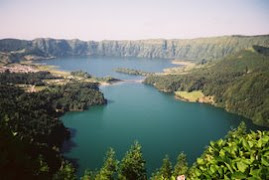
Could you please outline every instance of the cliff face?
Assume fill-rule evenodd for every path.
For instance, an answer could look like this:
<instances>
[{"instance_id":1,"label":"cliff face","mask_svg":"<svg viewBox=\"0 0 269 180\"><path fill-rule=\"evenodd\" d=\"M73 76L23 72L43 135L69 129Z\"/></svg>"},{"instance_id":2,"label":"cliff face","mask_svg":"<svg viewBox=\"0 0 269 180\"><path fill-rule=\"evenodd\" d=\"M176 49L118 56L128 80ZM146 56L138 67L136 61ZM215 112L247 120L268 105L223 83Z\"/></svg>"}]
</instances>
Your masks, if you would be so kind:
<instances>
[{"instance_id":1,"label":"cliff face","mask_svg":"<svg viewBox=\"0 0 269 180\"><path fill-rule=\"evenodd\" d=\"M269 47L269 35L262 35L260 36L227 36L208 38L204 38L180 40L166 40L162 39L152 40L122 41L102 41L98 42L92 41L68 40L46 39L41 38L30 41L11 39L6 39L0 40L0 51L5 52L24 50L29 53L29 52L42 54L46 56L62 57L69 56L90 56L94 55L99 56L133 57L154 58L177 59L198 61L203 59L210 60L218 59L237 52L243 49L250 48L255 45L266 47Z\"/></svg>"},{"instance_id":2,"label":"cliff face","mask_svg":"<svg viewBox=\"0 0 269 180\"><path fill-rule=\"evenodd\" d=\"M239 51L243 49L250 48L254 45L269 47L269 36L257 36L253 37L239 36L224 36L226 37L206 38L195 39L185 40L152 40L130 41L102 41L98 43L95 43L96 51L92 51L92 53L98 55L111 56L130 57L158 58L173 59L194 60L198 60L207 59L208 60L221 58L229 54L232 54Z\"/></svg>"}]
</instances>

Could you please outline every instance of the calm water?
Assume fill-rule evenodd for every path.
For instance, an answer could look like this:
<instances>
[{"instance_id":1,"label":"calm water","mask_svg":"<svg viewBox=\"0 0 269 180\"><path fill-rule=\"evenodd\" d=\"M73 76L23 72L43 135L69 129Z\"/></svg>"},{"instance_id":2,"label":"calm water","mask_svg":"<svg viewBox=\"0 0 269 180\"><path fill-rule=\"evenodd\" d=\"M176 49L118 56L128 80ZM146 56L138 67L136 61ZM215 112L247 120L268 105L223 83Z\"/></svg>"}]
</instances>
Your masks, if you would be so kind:
<instances>
[{"instance_id":1,"label":"calm water","mask_svg":"<svg viewBox=\"0 0 269 180\"><path fill-rule=\"evenodd\" d=\"M150 173L161 165L162 159L167 153L174 162L179 152L183 151L187 154L189 163L193 163L198 156L204 151L204 147L209 144L210 140L215 140L224 137L228 130L236 127L242 119L238 116L228 113L221 109L205 104L183 102L174 99L173 95L166 94L158 92L155 88L138 83L122 83L116 85L101 87L102 92L109 101L107 105L91 107L89 110L82 112L73 112L65 114L62 119L66 127L72 128L73 136L66 144L70 149L64 153L66 157L77 160L79 167L78 172L80 176L86 168L95 169L101 166L105 152L109 147L113 147L117 153L118 159L121 159L132 143L137 140L143 145L143 155L147 162L147 168ZM131 79L136 77L114 73L113 68L120 67L135 68L150 71L160 71L164 68L173 66L169 61L161 60L131 59L103 58L70 58L68 59L58 59L46 61L47 64L56 65L65 70L75 70L82 69L94 75L101 76L111 75L118 78L125 79ZM257 127L246 121L249 128L256 129Z\"/></svg>"},{"instance_id":2,"label":"calm water","mask_svg":"<svg viewBox=\"0 0 269 180\"><path fill-rule=\"evenodd\" d=\"M171 64L171 62L167 60L160 59L156 59L152 60L139 58L125 58L103 57L94 57L86 58L88 57L83 58L71 57L72 58L57 59L38 61L41 63L43 63L56 66L60 69L69 71L80 70L86 71L93 75L98 77L111 76L116 78L125 79L138 79L138 76L132 76L115 72L114 69L121 67L137 69L149 72L161 72L165 68L173 67L176 65Z\"/></svg>"}]
</instances>

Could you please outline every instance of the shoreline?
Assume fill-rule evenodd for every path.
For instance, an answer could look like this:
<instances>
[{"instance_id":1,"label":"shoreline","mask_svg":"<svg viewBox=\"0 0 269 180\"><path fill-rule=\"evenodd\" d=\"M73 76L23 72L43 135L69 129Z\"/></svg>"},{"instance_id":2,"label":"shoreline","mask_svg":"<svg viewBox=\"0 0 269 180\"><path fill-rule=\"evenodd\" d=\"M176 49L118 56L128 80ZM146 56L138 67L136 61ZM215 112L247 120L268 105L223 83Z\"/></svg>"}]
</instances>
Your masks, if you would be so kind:
<instances>
[{"instance_id":1,"label":"shoreline","mask_svg":"<svg viewBox=\"0 0 269 180\"><path fill-rule=\"evenodd\" d=\"M93 76L90 78L77 77L73 75L71 75L71 71L61 70L60 71L59 66L52 65L48 65L44 63L40 63L33 61L28 60L30 61L23 61L16 63L12 63L8 65L4 65L0 67L0 73L5 70L9 70L10 68L14 68L15 70L12 69L11 72L17 73L21 73L22 71L26 73L33 72L37 72L46 71L57 77L62 78L61 80L50 80L46 81L47 83L52 84L56 83L57 84L63 84L67 83L72 80L82 81L89 82L98 83L98 87L103 87L107 86L116 85L124 83L143 83L143 82L145 78L139 79L125 79L123 80L114 78L115 80L116 81L102 80L108 77L104 76L106 77L95 77ZM33 89L33 88L34 87L30 86L32 92L38 91L37 89Z\"/></svg>"},{"instance_id":2,"label":"shoreline","mask_svg":"<svg viewBox=\"0 0 269 180\"><path fill-rule=\"evenodd\" d=\"M119 85L125 83L138 83L142 84L144 80L145 79L137 79L139 80L133 79L135 80L122 80L115 82L110 83L106 82L100 82L99 85L100 83L99 87L104 87L108 86Z\"/></svg>"},{"instance_id":3,"label":"shoreline","mask_svg":"<svg viewBox=\"0 0 269 180\"><path fill-rule=\"evenodd\" d=\"M195 64L195 63L185 60L181 60L175 59L170 62L173 64L182 66L186 66Z\"/></svg>"},{"instance_id":4,"label":"shoreline","mask_svg":"<svg viewBox=\"0 0 269 180\"><path fill-rule=\"evenodd\" d=\"M172 74L184 74L188 73L189 70L193 69L196 65L196 63L194 62L189 61L185 60L181 60L175 59L171 61L171 64L177 65L176 66L168 68L164 68L161 74L167 75Z\"/></svg>"},{"instance_id":5,"label":"shoreline","mask_svg":"<svg viewBox=\"0 0 269 180\"><path fill-rule=\"evenodd\" d=\"M72 79L71 76L74 77L71 75L71 71L61 70L60 71L58 66L50 65L35 63L31 62L30 65L34 66L40 71L45 70L43 71L48 71L53 74L57 76L61 76L68 79ZM89 79L85 79L86 82L87 80L96 83L98 83L100 88L103 87L109 86L122 84L125 83L143 83L143 82L145 78L141 79L125 79L123 80L119 79L116 81L106 81L98 80L97 81L98 77L93 77ZM100 77L102 78L106 78L106 76L104 77ZM75 76L74 79L76 79Z\"/></svg>"},{"instance_id":6,"label":"shoreline","mask_svg":"<svg viewBox=\"0 0 269 180\"><path fill-rule=\"evenodd\" d=\"M205 104L209 104L216 107L216 105L214 101L214 97L212 96L205 96L194 99L187 98L179 95L174 92L174 97L176 100L185 101L183 102L198 103Z\"/></svg>"},{"instance_id":7,"label":"shoreline","mask_svg":"<svg viewBox=\"0 0 269 180\"><path fill-rule=\"evenodd\" d=\"M35 63L30 63L35 66L40 70L42 71L43 70L48 71L53 74L57 76L60 76L64 78L65 79L72 80L70 79L75 79L79 81L84 81L89 82L98 83L98 86L101 87L112 85L116 84L121 82L123 80L113 81L110 82L108 81L97 80L97 77L93 77L84 79L82 78L71 75L71 71L61 70L60 70L58 66L50 65Z\"/></svg>"}]
</instances>

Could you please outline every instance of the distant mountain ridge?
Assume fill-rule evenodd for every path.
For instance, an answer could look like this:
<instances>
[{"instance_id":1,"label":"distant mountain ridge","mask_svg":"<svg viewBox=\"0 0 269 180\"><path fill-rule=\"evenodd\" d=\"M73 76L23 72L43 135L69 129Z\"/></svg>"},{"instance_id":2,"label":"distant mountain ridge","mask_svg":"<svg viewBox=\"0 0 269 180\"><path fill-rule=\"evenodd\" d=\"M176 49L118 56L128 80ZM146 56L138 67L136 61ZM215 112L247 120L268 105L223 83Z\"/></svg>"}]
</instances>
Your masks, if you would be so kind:
<instances>
[{"instance_id":1,"label":"distant mountain ridge","mask_svg":"<svg viewBox=\"0 0 269 180\"><path fill-rule=\"evenodd\" d=\"M7 53L20 51L22 58L25 54L29 55L33 55L41 57L55 57L78 56L103 56L126 57L154 58L175 59L198 61L203 59L210 60L220 59L230 54L233 54L243 49L251 48L255 45L266 47L269 47L269 35L246 36L236 35L231 36L225 36L205 38L187 39L172 39L168 40L162 39L138 40L128 41L129 40L119 41L114 40L94 41L67 40L44 38L35 39L30 41L14 39L4 39L0 40L0 52Z\"/></svg>"}]
</instances>

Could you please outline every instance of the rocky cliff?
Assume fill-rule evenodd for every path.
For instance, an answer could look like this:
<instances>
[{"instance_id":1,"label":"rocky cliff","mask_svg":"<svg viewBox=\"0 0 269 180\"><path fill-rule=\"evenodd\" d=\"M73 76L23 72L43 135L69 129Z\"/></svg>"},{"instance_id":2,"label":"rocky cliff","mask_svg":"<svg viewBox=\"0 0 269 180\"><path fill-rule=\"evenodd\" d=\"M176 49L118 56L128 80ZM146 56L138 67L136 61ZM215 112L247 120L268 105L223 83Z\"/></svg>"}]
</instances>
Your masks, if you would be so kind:
<instances>
[{"instance_id":1,"label":"rocky cliff","mask_svg":"<svg viewBox=\"0 0 269 180\"><path fill-rule=\"evenodd\" d=\"M102 41L98 42L94 41L64 40L41 38L29 41L14 39L6 39L0 40L0 52L10 52L23 51L31 55L37 55L40 57L54 57L77 56L90 56L94 55L99 56L133 57L152 58L177 59L198 61L203 59L210 60L218 59L230 54L233 54L243 49L251 48L255 45L266 47L269 47L269 35L262 35L258 36L227 36L207 38L187 39L175 39L167 40L163 39L128 41Z\"/></svg>"}]
</instances>

